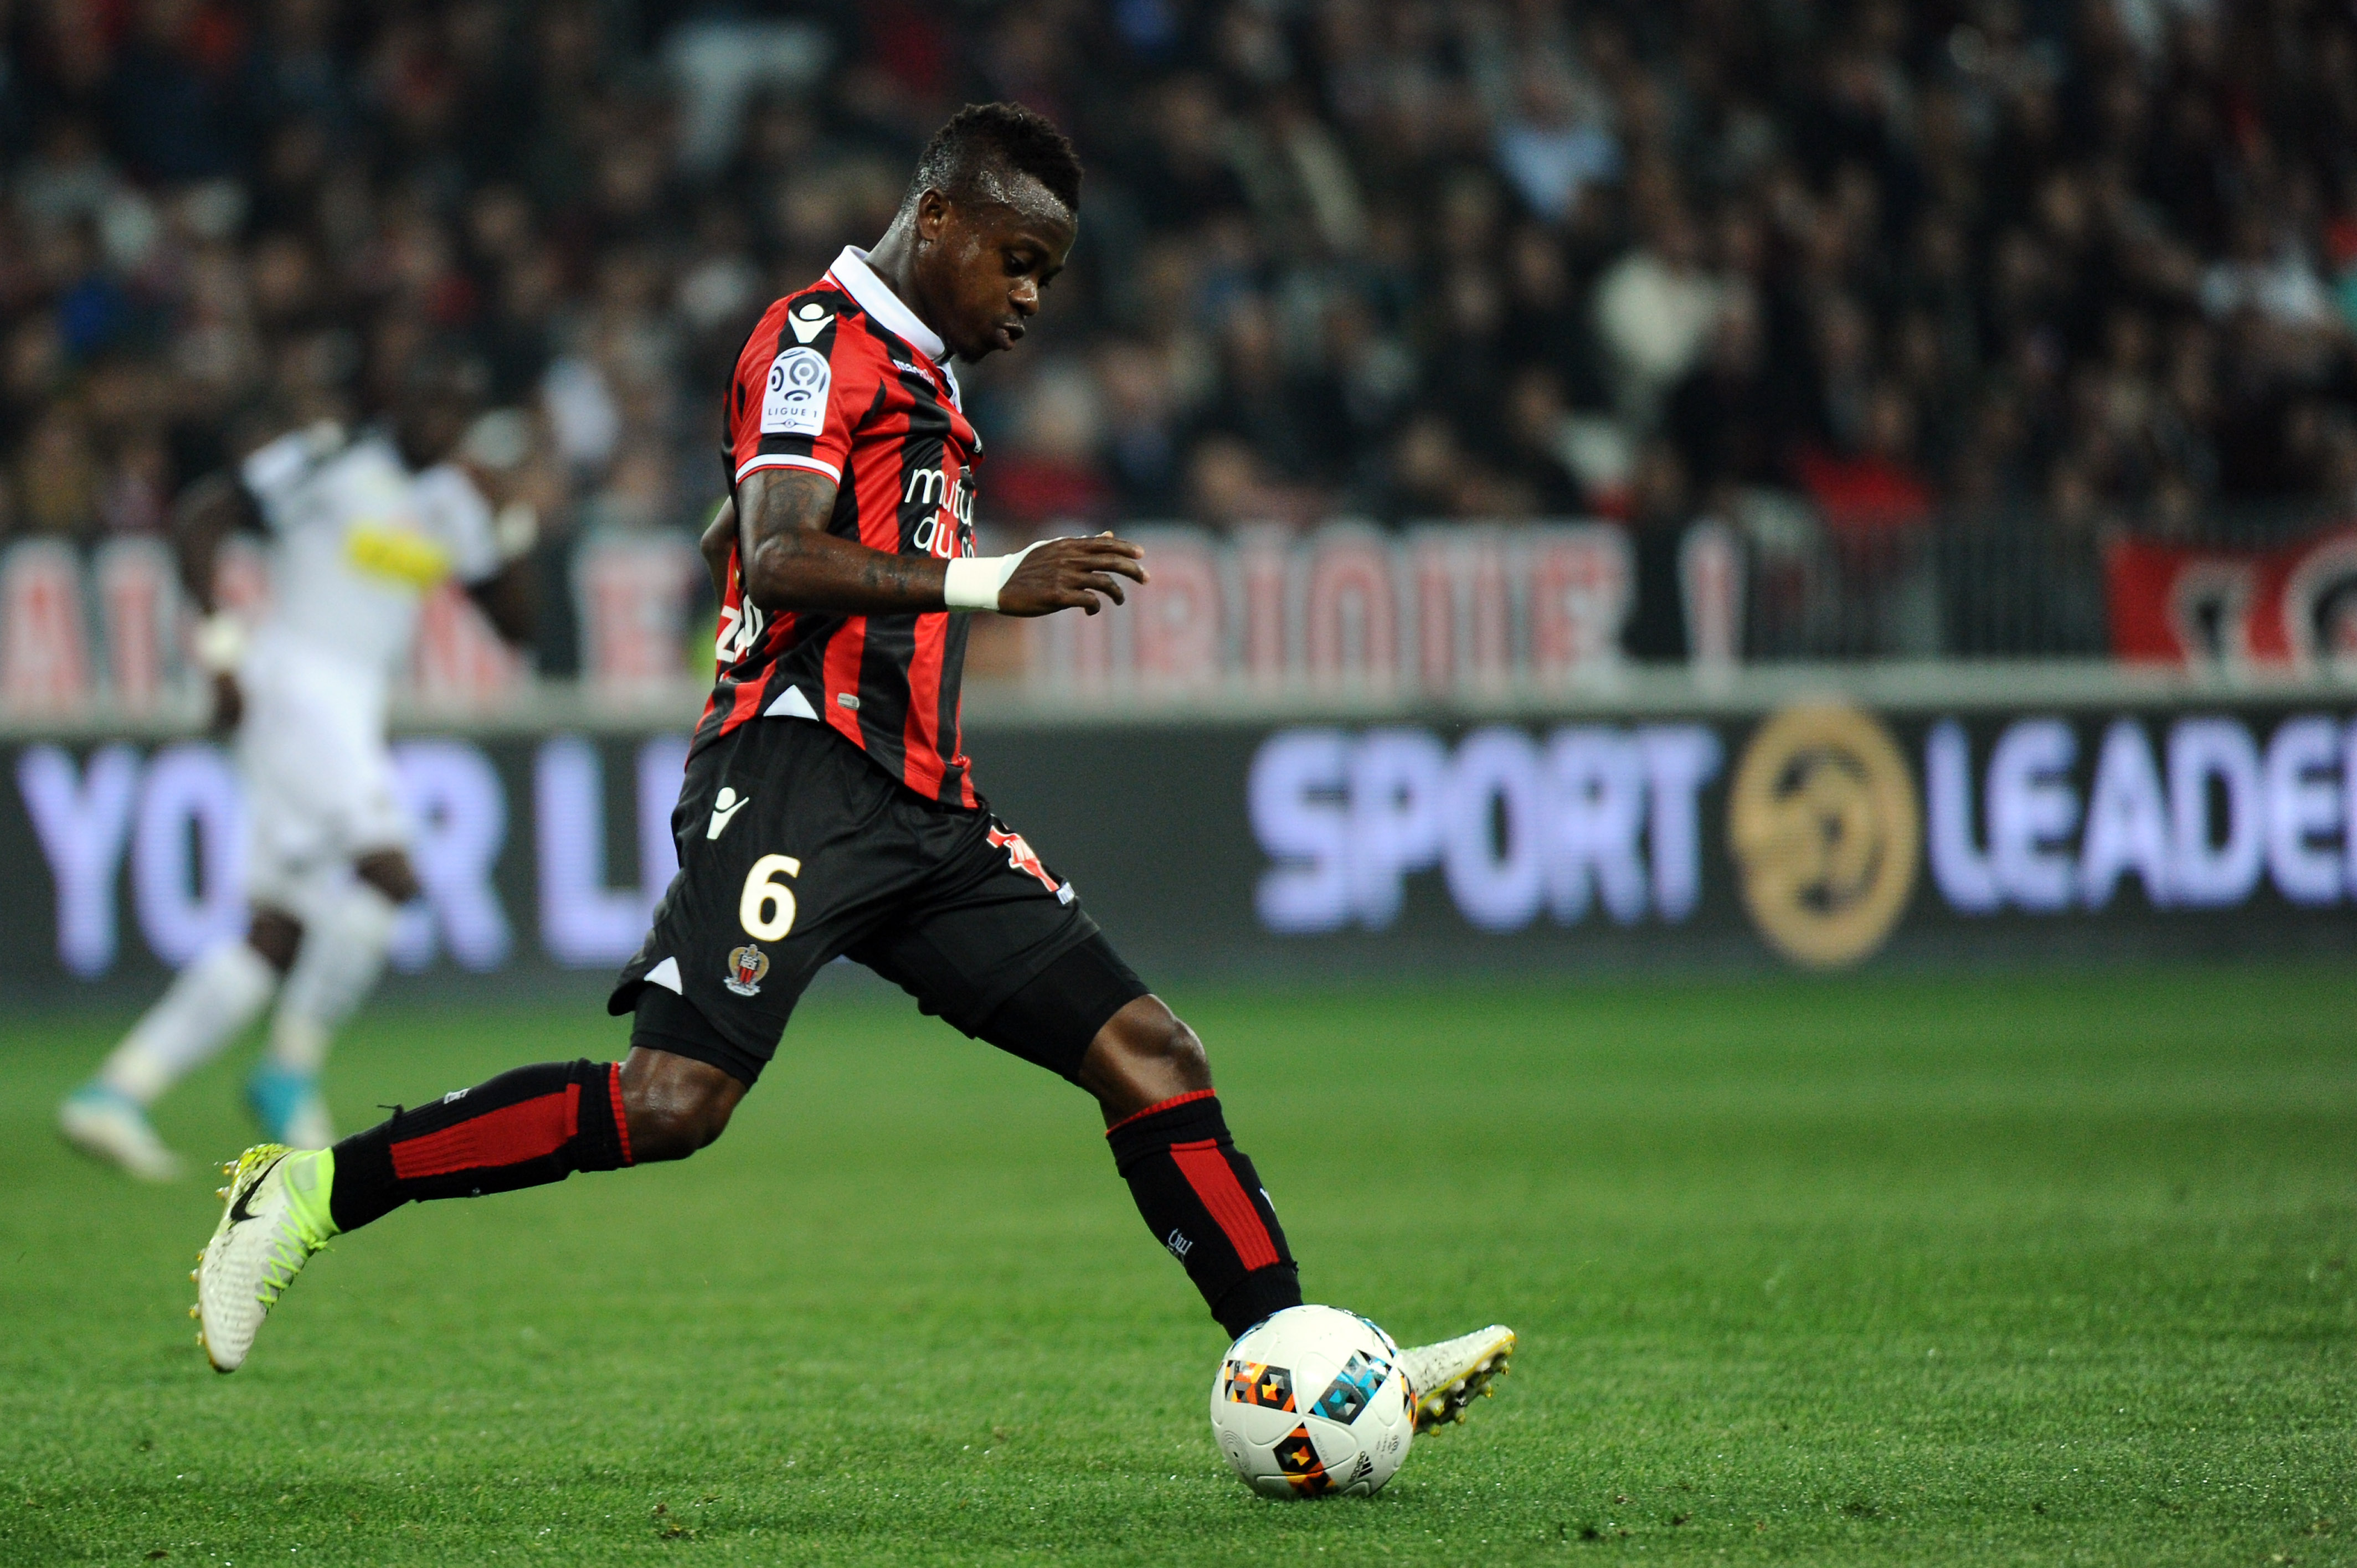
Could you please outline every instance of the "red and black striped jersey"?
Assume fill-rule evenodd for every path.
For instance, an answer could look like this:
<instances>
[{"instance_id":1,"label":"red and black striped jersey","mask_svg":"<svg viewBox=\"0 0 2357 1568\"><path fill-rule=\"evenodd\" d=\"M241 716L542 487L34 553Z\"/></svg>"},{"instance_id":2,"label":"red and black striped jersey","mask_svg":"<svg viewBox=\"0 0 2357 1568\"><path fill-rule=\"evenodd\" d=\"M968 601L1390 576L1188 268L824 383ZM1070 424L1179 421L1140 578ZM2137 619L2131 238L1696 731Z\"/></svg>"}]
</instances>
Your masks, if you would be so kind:
<instances>
[{"instance_id":1,"label":"red and black striped jersey","mask_svg":"<svg viewBox=\"0 0 2357 1568\"><path fill-rule=\"evenodd\" d=\"M866 264L865 252L847 247L820 282L772 304L743 348L726 399L726 465L732 488L760 469L792 467L822 473L838 485L829 532L882 552L942 557L975 554L973 512L981 443L964 413L943 344ZM764 611L746 602L733 550L716 648L717 682L694 741L698 748L755 717L789 717L830 725L913 791L946 803L979 808L960 735L960 684L968 628L966 616L944 611L885 616Z\"/></svg>"}]
</instances>

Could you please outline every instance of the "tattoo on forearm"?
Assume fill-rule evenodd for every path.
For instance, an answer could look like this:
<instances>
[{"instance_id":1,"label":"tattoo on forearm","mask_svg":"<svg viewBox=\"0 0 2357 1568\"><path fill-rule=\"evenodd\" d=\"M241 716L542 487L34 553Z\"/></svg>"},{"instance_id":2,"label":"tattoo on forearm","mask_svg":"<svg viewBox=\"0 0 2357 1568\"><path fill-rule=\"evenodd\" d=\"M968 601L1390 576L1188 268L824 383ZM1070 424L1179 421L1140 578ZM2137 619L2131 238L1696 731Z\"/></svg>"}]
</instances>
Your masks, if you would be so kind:
<instances>
[{"instance_id":1,"label":"tattoo on forearm","mask_svg":"<svg viewBox=\"0 0 2357 1568\"><path fill-rule=\"evenodd\" d=\"M738 499L746 590L755 604L767 610L810 610L859 613L920 611L941 609L941 564L928 557L906 557L875 550L827 532L835 503L836 487L819 475L796 468L759 471L739 486Z\"/></svg>"}]
</instances>

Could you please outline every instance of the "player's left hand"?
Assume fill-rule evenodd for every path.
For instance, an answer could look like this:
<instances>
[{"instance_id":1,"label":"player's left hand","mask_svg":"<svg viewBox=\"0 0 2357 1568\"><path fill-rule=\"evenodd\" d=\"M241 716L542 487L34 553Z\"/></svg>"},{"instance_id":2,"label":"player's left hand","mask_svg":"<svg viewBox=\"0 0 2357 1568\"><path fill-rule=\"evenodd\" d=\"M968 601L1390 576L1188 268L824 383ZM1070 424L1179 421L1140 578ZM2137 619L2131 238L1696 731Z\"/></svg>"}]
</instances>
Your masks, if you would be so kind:
<instances>
[{"instance_id":1,"label":"player's left hand","mask_svg":"<svg viewBox=\"0 0 2357 1568\"><path fill-rule=\"evenodd\" d=\"M1092 537L1050 540L1029 550L999 591L999 614L1034 618L1075 607L1092 616L1103 607L1100 594L1115 604L1126 603L1121 577L1141 584L1147 582L1142 547L1106 532Z\"/></svg>"}]
</instances>

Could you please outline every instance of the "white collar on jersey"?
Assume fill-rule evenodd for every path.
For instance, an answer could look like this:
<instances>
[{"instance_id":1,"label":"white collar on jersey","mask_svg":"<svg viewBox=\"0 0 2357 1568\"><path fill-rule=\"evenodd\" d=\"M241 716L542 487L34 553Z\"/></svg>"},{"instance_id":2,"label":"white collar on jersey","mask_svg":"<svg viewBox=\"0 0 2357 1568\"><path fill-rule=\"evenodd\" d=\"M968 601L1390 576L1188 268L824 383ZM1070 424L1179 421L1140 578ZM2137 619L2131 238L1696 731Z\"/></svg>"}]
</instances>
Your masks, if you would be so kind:
<instances>
[{"instance_id":1,"label":"white collar on jersey","mask_svg":"<svg viewBox=\"0 0 2357 1568\"><path fill-rule=\"evenodd\" d=\"M917 316L868 265L868 252L855 246L845 246L832 266L829 273L865 311L889 330L944 367L950 356L944 341Z\"/></svg>"}]
</instances>

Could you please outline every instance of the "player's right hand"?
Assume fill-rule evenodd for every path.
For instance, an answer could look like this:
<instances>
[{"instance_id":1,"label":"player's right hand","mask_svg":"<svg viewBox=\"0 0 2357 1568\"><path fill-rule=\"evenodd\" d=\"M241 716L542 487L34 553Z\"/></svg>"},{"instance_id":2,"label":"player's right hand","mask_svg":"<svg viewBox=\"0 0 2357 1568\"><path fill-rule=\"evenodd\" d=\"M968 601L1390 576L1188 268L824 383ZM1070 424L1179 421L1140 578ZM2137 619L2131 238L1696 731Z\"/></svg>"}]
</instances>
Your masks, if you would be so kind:
<instances>
[{"instance_id":1,"label":"player's right hand","mask_svg":"<svg viewBox=\"0 0 2357 1568\"><path fill-rule=\"evenodd\" d=\"M213 734L225 734L234 731L242 719L243 705L242 693L233 674L224 671L213 675L210 727Z\"/></svg>"},{"instance_id":2,"label":"player's right hand","mask_svg":"<svg viewBox=\"0 0 2357 1568\"><path fill-rule=\"evenodd\" d=\"M1033 618L1076 607L1093 616L1103 607L1100 594L1115 604L1126 603L1122 577L1143 585L1148 580L1140 546L1116 538L1110 532L1092 537L1051 540L1030 550L999 590L999 614Z\"/></svg>"}]
</instances>

